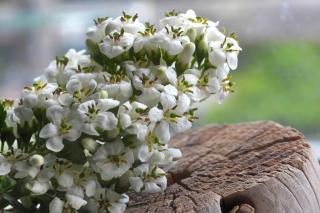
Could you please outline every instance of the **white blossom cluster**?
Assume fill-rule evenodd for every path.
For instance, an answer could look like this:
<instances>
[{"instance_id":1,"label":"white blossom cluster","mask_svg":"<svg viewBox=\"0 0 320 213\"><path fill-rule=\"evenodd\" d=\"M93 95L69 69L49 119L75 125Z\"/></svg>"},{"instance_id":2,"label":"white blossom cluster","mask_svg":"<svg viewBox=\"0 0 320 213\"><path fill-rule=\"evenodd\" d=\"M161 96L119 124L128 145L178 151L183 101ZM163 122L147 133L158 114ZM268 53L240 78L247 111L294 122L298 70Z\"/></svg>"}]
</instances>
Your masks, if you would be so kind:
<instances>
[{"instance_id":1,"label":"white blossom cluster","mask_svg":"<svg viewBox=\"0 0 320 213\"><path fill-rule=\"evenodd\" d=\"M132 191L139 192L157 192L165 190L167 185L166 172L182 155L179 149L171 148L168 143L173 136L190 128L195 118L196 104L215 94L220 103L232 89L229 71L237 69L237 56L241 50L234 34L226 35L217 29L218 23L197 16L191 9L184 13L169 12L159 23L160 29L156 30L152 24L140 22L137 15L131 16L125 13L117 18L97 18L94 25L88 29L86 42L89 54L71 49L64 55L51 62L42 75L35 79L32 86L24 88L20 99L15 102L7 100L1 101L6 116L1 131L0 177L12 185L7 194L13 197L10 192L21 193L17 203L8 200L7 204L21 208L30 208L30 202L52 213L73 212L84 210L91 212L123 212L129 199L125 193Z\"/></svg>"}]
</instances>

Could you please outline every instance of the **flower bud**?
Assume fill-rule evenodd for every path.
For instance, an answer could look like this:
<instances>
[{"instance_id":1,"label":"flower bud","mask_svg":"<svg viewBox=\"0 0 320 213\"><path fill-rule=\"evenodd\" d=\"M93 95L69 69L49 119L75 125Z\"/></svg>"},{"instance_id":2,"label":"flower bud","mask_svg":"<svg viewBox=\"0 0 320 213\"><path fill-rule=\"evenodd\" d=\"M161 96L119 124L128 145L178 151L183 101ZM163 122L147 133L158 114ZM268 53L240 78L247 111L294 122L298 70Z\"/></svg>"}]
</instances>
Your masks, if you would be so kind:
<instances>
[{"instance_id":1,"label":"flower bud","mask_svg":"<svg viewBox=\"0 0 320 213\"><path fill-rule=\"evenodd\" d=\"M40 155L36 154L34 155L29 159L29 163L33 166L37 166L39 167L43 165L44 163L44 158Z\"/></svg>"},{"instance_id":2,"label":"flower bud","mask_svg":"<svg viewBox=\"0 0 320 213\"><path fill-rule=\"evenodd\" d=\"M189 38L191 42L194 42L195 41L197 36L197 31L195 30L197 29L191 28L186 32L186 34Z\"/></svg>"},{"instance_id":3,"label":"flower bud","mask_svg":"<svg viewBox=\"0 0 320 213\"><path fill-rule=\"evenodd\" d=\"M198 61L199 65L206 56L207 58L208 52L208 43L205 37L203 37L199 42L198 47L197 45L196 53Z\"/></svg>"},{"instance_id":4,"label":"flower bud","mask_svg":"<svg viewBox=\"0 0 320 213\"><path fill-rule=\"evenodd\" d=\"M90 138L85 138L81 140L81 145L82 143L83 148L91 152L94 152L96 149L98 145L96 141L94 139Z\"/></svg>"},{"instance_id":5,"label":"flower bud","mask_svg":"<svg viewBox=\"0 0 320 213\"><path fill-rule=\"evenodd\" d=\"M119 135L120 131L121 130L117 127L115 128L110 131L108 131L107 136L110 138L115 138Z\"/></svg>"},{"instance_id":6,"label":"flower bud","mask_svg":"<svg viewBox=\"0 0 320 213\"><path fill-rule=\"evenodd\" d=\"M189 43L185 45L183 50L181 54L179 55L178 62L179 63L184 64L182 65L188 64L190 63L193 57L193 54L195 50L195 44L193 43Z\"/></svg>"},{"instance_id":7,"label":"flower bud","mask_svg":"<svg viewBox=\"0 0 320 213\"><path fill-rule=\"evenodd\" d=\"M99 99L104 99L108 98L108 92L105 90L101 90L99 93Z\"/></svg>"},{"instance_id":8,"label":"flower bud","mask_svg":"<svg viewBox=\"0 0 320 213\"><path fill-rule=\"evenodd\" d=\"M195 52L195 44L190 42L191 43L189 43L185 45L183 50L178 57L178 59L176 65L177 72L180 74L189 67L190 62L192 61L194 52Z\"/></svg>"}]
</instances>

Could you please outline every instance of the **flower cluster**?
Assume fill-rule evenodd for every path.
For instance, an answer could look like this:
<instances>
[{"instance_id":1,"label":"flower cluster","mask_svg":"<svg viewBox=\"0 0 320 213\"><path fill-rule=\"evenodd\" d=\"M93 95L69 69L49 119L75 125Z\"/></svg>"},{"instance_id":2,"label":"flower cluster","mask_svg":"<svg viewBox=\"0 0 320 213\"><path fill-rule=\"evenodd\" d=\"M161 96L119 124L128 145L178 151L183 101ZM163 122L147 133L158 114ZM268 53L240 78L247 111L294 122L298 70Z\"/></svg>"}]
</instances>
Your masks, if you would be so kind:
<instances>
[{"instance_id":1,"label":"flower cluster","mask_svg":"<svg viewBox=\"0 0 320 213\"><path fill-rule=\"evenodd\" d=\"M9 206L20 209L38 209L51 213L70 212L84 209L90 212L123 212L129 199L125 193L130 191L141 192L157 192L165 190L167 183L166 172L182 155L179 149L171 148L168 143L173 136L190 128L195 118L196 104L215 94L220 103L232 90L232 84L229 72L237 68L237 56L241 50L234 34L226 35L217 29L218 23L197 16L190 10L185 13L169 12L160 21L159 31L149 23L141 23L137 15L131 16L125 13L117 18L97 18L94 25L88 29L86 43L89 54L71 49L63 56L52 61L41 76L35 79L33 85L24 88L20 99L16 101L2 100L0 110L1 143L0 166L0 194L5 194L0 202L1 208Z\"/></svg>"}]
</instances>

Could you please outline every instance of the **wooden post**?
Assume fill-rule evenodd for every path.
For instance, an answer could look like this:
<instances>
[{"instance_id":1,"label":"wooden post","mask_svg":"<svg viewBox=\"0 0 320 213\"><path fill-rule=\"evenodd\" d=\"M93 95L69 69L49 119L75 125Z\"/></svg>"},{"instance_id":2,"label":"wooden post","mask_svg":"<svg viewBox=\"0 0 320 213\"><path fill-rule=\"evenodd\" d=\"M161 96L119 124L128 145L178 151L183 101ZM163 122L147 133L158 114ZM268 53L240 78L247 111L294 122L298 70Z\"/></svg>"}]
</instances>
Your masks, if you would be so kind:
<instances>
[{"instance_id":1,"label":"wooden post","mask_svg":"<svg viewBox=\"0 0 320 213\"><path fill-rule=\"evenodd\" d=\"M170 170L169 180L170 184L165 192L153 194L136 193L129 195L131 199L126 212L192 212L217 213L320 213L320 167L311 152L309 144L302 134L291 128L287 128L272 122L257 122L231 125L215 126L193 129L186 133L177 136L171 143L175 146L181 148L184 157Z\"/></svg>"}]
</instances>

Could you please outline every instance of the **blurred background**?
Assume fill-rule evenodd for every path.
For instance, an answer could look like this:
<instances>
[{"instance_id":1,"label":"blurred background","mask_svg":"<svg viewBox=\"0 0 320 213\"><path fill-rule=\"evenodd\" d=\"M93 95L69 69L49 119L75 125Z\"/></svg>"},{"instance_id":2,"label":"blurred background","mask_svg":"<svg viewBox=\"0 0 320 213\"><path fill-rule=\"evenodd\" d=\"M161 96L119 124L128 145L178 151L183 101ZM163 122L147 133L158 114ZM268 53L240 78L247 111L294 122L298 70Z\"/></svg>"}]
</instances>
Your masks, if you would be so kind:
<instances>
[{"instance_id":1,"label":"blurred background","mask_svg":"<svg viewBox=\"0 0 320 213\"><path fill-rule=\"evenodd\" d=\"M87 27L93 24L93 19L100 16L118 16L123 10L132 13L139 13L141 20L155 22L167 11L174 9L178 11L184 11L190 8L195 10L198 15L206 17L214 21L219 20L222 27L226 28L228 32L237 32L243 51L239 56L240 60L239 69L234 74L233 80L236 82L235 91L222 105L215 104L213 100L208 100L201 106L200 115L201 119L195 124L198 126L213 123L229 123L262 120L273 120L285 125L293 126L303 132L312 143L316 153L320 158L320 8L320 0L270 0L266 1L246 0L192 0L178 1L170 0L146 1L58 0L0 0L0 97L11 98L17 98L25 85L31 83L33 78L41 73L51 60L57 55L62 55L71 47L78 49L84 48L85 31Z\"/></svg>"}]
</instances>

